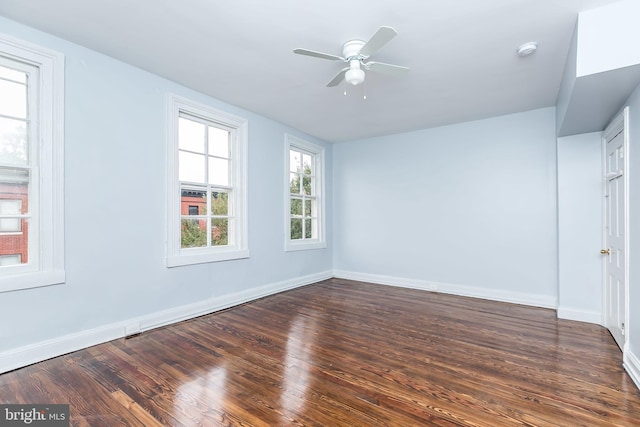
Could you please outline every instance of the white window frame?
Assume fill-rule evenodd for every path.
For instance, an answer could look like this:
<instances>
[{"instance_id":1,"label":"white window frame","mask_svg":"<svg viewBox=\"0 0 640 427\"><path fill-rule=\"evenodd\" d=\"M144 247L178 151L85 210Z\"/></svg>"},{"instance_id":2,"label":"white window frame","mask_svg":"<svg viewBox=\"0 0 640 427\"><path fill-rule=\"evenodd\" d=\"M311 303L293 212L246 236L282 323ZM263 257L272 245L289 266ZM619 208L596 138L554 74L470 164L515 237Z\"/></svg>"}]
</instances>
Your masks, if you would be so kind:
<instances>
[{"instance_id":1,"label":"white window frame","mask_svg":"<svg viewBox=\"0 0 640 427\"><path fill-rule=\"evenodd\" d=\"M34 215L29 220L29 263L5 267L0 270L0 292L10 291L65 283L64 258L64 55L60 53L4 34L0 34L0 56L9 60L27 64L38 69L38 78L29 83L38 96L37 109L37 126L31 127L30 147L37 155L37 165L32 166L30 179L35 190L30 196L30 210Z\"/></svg>"},{"instance_id":2,"label":"white window frame","mask_svg":"<svg viewBox=\"0 0 640 427\"><path fill-rule=\"evenodd\" d=\"M248 127L248 120L174 94L169 94L167 123L168 127L167 186L168 191L167 218L167 267L172 267L245 258L249 258L248 239L247 167ZM234 235L228 239L234 243L229 245L200 248L181 248L181 191L178 173L178 120L181 113L200 118L206 121L219 124L224 128L231 129L231 151L232 171L231 175L232 197L232 206L235 224L232 231Z\"/></svg>"},{"instance_id":3,"label":"white window frame","mask_svg":"<svg viewBox=\"0 0 640 427\"><path fill-rule=\"evenodd\" d=\"M285 153L284 188L285 199L284 206L285 251L293 251L319 249L327 247L326 239L325 190L324 172L325 160L324 156L325 151L324 147L289 134L285 134L284 155ZM316 238L295 240L291 239L290 166L290 151L292 148L306 152L312 155L314 159L315 186L317 213L317 219L318 235Z\"/></svg>"}]
</instances>

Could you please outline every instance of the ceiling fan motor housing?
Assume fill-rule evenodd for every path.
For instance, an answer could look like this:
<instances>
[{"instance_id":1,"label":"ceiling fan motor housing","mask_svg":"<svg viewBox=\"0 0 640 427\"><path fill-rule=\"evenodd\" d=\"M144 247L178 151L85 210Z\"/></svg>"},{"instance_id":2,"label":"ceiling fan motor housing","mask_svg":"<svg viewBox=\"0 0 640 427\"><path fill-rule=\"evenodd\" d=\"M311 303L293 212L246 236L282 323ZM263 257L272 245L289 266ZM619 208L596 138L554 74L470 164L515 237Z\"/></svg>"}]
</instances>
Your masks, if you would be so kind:
<instances>
[{"instance_id":1,"label":"ceiling fan motor housing","mask_svg":"<svg viewBox=\"0 0 640 427\"><path fill-rule=\"evenodd\" d=\"M342 50L343 54L343 58L347 60L356 59L366 59L367 57L360 55L361 48L367 43L360 40L350 40L345 43Z\"/></svg>"}]
</instances>

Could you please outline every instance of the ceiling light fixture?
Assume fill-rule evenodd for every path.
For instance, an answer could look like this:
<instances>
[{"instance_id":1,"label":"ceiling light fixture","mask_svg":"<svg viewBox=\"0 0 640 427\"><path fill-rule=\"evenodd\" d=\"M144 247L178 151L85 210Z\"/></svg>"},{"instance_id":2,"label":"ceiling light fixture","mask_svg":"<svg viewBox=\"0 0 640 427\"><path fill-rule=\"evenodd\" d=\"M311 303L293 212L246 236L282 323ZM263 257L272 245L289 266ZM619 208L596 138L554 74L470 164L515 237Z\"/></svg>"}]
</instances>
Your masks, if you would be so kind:
<instances>
[{"instance_id":1,"label":"ceiling light fixture","mask_svg":"<svg viewBox=\"0 0 640 427\"><path fill-rule=\"evenodd\" d=\"M526 57L531 55L536 52L538 45L536 42L528 42L521 45L517 48L517 54L521 57Z\"/></svg>"},{"instance_id":2,"label":"ceiling light fixture","mask_svg":"<svg viewBox=\"0 0 640 427\"><path fill-rule=\"evenodd\" d=\"M351 59L350 62L350 66L349 70L345 74L345 81L350 84L355 86L356 85L363 83L364 79L365 79L365 75L364 71L360 67L360 61L357 59Z\"/></svg>"}]
</instances>

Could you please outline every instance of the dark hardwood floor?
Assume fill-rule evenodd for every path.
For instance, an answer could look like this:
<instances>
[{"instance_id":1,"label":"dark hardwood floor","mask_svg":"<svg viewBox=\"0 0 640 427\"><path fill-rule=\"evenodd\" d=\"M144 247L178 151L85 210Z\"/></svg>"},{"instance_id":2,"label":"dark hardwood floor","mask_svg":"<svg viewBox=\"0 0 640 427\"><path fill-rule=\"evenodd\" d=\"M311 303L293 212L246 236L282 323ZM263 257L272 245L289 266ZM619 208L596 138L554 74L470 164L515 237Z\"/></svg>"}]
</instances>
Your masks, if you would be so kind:
<instances>
[{"instance_id":1,"label":"dark hardwood floor","mask_svg":"<svg viewBox=\"0 0 640 427\"><path fill-rule=\"evenodd\" d=\"M70 403L72 425L88 426L302 426L640 426L640 394L621 366L621 354L607 330L598 326L556 319L555 311L407 289L332 279L175 325L151 331L127 340L118 340L0 375L0 403Z\"/></svg>"}]
</instances>

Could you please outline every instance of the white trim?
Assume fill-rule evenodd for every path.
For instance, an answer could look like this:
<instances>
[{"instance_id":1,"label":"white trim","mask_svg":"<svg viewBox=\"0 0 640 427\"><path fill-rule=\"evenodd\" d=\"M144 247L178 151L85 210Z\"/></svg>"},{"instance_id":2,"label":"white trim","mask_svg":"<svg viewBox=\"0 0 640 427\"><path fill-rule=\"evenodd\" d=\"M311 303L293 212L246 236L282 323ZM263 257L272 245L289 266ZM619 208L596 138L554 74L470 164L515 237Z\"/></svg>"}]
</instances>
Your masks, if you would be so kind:
<instances>
[{"instance_id":1,"label":"white trim","mask_svg":"<svg viewBox=\"0 0 640 427\"><path fill-rule=\"evenodd\" d=\"M116 339L121 337L122 326L118 323L70 334L64 336L43 341L18 348L5 351L0 353L0 374L33 364L39 362L66 354Z\"/></svg>"},{"instance_id":2,"label":"white trim","mask_svg":"<svg viewBox=\"0 0 640 427\"><path fill-rule=\"evenodd\" d=\"M289 134L285 134L284 147L284 163L285 167L284 176L284 228L285 232L284 239L285 242L284 251L292 251L322 249L327 247L326 237L325 168L325 151L324 147L310 142ZM292 146L309 152L314 155L315 161L316 197L318 208L318 237L315 239L291 240L290 187L290 168L289 164L290 160L290 150Z\"/></svg>"},{"instance_id":3,"label":"white trim","mask_svg":"<svg viewBox=\"0 0 640 427\"><path fill-rule=\"evenodd\" d=\"M173 308L138 318L141 331L145 331L179 322L185 320L219 311L238 305L282 292L311 284L332 278L332 271L326 271L305 276L286 280L238 292L215 298L211 298L195 303Z\"/></svg>"},{"instance_id":4,"label":"white trim","mask_svg":"<svg viewBox=\"0 0 640 427\"><path fill-rule=\"evenodd\" d=\"M167 244L166 266L171 267L246 258L250 256L248 241L248 120L180 96L169 92L167 96ZM178 118L181 111L211 121L219 123L234 130L236 138L232 146L234 199L233 208L236 213L237 227L233 245L208 248L201 250L181 250L180 243L180 188L178 177Z\"/></svg>"},{"instance_id":5,"label":"white trim","mask_svg":"<svg viewBox=\"0 0 640 427\"><path fill-rule=\"evenodd\" d=\"M602 325L603 321L602 314L601 312L585 310L568 307L559 306L557 309L557 317L560 319L570 320L594 324L598 325Z\"/></svg>"},{"instance_id":6,"label":"white trim","mask_svg":"<svg viewBox=\"0 0 640 427\"><path fill-rule=\"evenodd\" d=\"M242 250L232 249L227 251L221 250L214 253L205 253L201 254L168 256L166 262L167 267L174 267L213 262L239 259L245 259L250 257L250 250ZM221 249L220 247L215 249Z\"/></svg>"},{"instance_id":7,"label":"white trim","mask_svg":"<svg viewBox=\"0 0 640 427\"><path fill-rule=\"evenodd\" d=\"M381 275L338 270L334 270L334 277L345 279L363 281L385 285L400 287L417 289L454 295L471 297L496 301L553 309L557 308L557 297L493 289L484 288L473 286L444 283Z\"/></svg>"},{"instance_id":8,"label":"white trim","mask_svg":"<svg viewBox=\"0 0 640 427\"><path fill-rule=\"evenodd\" d=\"M402 278L390 276L365 273L340 270L334 270L334 277L341 279L345 279L392 286L415 289L435 292L436 288L435 284L431 282L423 280Z\"/></svg>"},{"instance_id":9,"label":"white trim","mask_svg":"<svg viewBox=\"0 0 640 427\"><path fill-rule=\"evenodd\" d=\"M640 359L627 347L623 354L623 366L635 384L640 391Z\"/></svg>"},{"instance_id":10,"label":"white trim","mask_svg":"<svg viewBox=\"0 0 640 427\"><path fill-rule=\"evenodd\" d=\"M0 373L6 372L68 353L123 337L139 331L146 331L229 308L238 305L268 296L328 279L332 277L332 271L325 271L261 286L227 295L177 307L142 316L113 323L92 329L70 334L2 352L0 352Z\"/></svg>"},{"instance_id":11,"label":"white trim","mask_svg":"<svg viewBox=\"0 0 640 427\"><path fill-rule=\"evenodd\" d=\"M39 185L37 205L38 213L31 224L37 224L39 240L39 249L37 254L32 253L33 259L37 260L39 264L34 272L17 275L0 277L0 292L9 291L65 283L64 264L64 54L0 33L0 51L3 56L25 63L31 64L39 69L39 77L37 88L39 96L38 109L38 137L39 173L34 173L32 179Z\"/></svg>"}]
</instances>

